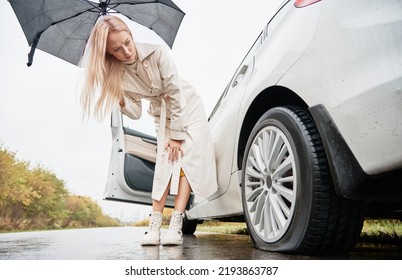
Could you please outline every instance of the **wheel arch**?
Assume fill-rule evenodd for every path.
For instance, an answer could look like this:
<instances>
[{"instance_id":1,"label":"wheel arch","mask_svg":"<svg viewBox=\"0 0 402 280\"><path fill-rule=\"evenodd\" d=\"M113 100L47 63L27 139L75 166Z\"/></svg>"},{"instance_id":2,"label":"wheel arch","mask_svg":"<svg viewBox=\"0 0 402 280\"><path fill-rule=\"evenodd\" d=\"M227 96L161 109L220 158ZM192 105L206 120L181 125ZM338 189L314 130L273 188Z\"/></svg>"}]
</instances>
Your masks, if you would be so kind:
<instances>
[{"instance_id":1,"label":"wheel arch","mask_svg":"<svg viewBox=\"0 0 402 280\"><path fill-rule=\"evenodd\" d=\"M248 138L254 126L263 114L270 109L274 107L287 105L291 105L303 108L308 108L308 106L303 99L294 92L286 87L278 86L274 86L267 88L257 95L249 107L242 122L239 139L238 145L237 156L237 167L241 169L243 158L244 153Z\"/></svg>"}]
</instances>

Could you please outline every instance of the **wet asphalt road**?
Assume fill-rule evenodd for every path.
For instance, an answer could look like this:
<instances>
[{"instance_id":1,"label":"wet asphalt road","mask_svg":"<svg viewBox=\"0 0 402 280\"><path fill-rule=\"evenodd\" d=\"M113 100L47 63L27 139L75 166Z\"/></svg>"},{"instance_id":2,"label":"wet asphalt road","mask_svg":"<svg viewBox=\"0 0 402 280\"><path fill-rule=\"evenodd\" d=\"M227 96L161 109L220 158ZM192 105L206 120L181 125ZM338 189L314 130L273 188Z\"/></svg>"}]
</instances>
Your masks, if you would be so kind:
<instances>
[{"instance_id":1,"label":"wet asphalt road","mask_svg":"<svg viewBox=\"0 0 402 280\"><path fill-rule=\"evenodd\" d=\"M348 255L344 256L333 256L322 258L274 253L256 250L247 235L231 235L196 232L193 236L184 236L184 245L171 247L163 246L140 246L140 239L145 229L140 227L119 227L115 228L101 228L30 232L8 233L0 234L0 260L7 260L295 260L338 259L343 260L351 259L358 260L391 259L402 260L402 246L379 244L359 244L357 248ZM167 229L162 229L162 233Z\"/></svg>"}]
</instances>

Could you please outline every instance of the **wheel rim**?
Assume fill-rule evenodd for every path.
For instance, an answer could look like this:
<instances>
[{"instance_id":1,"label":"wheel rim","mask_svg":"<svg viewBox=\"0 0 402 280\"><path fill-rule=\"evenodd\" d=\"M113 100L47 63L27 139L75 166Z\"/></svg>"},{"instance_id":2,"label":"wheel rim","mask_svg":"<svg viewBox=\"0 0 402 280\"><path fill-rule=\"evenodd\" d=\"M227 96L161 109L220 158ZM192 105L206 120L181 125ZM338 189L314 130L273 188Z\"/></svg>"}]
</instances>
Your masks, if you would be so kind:
<instances>
[{"instance_id":1,"label":"wheel rim","mask_svg":"<svg viewBox=\"0 0 402 280\"><path fill-rule=\"evenodd\" d=\"M245 175L245 195L246 209L249 219L249 224L261 239L270 243L277 241L284 235L289 227L294 211L294 206L296 199L297 181L295 160L293 151L287 138L281 130L273 126L267 126L260 131L253 140L247 156Z\"/></svg>"}]
</instances>

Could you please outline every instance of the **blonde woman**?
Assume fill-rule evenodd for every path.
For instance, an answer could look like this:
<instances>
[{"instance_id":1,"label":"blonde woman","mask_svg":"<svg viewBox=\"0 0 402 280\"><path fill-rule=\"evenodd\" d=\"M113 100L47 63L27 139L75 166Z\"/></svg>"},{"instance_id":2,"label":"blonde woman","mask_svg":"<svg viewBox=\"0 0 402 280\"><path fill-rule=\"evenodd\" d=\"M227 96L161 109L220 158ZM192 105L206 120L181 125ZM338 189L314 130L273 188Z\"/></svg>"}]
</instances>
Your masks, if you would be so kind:
<instances>
[{"instance_id":1,"label":"blonde woman","mask_svg":"<svg viewBox=\"0 0 402 280\"><path fill-rule=\"evenodd\" d=\"M154 117L157 134L158 148L152 194L153 203L150 218L149 227L142 240L142 245L178 245L183 243L181 230L185 208L191 192L196 196L205 198L217 191L215 160L213 146L207 120L202 102L193 87L188 83L180 79L175 66L164 47L155 45L134 42L133 37L128 27L123 20L115 16L103 16L94 27L89 40L90 51L86 81L82 96L82 103L85 112L101 118L111 111L112 107L119 104L122 113L133 119L141 118L142 106L141 99L149 100L149 106L148 113ZM162 220L162 214L169 191L175 198L175 206L166 235L161 238L160 231Z\"/></svg>"}]
</instances>

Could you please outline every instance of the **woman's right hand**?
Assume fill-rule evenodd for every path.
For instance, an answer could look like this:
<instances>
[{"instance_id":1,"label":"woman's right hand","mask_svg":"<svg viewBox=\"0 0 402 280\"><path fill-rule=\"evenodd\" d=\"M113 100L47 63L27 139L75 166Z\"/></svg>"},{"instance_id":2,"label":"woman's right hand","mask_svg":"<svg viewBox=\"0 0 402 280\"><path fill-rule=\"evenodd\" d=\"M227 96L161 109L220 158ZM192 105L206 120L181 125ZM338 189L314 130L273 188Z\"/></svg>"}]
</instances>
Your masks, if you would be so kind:
<instances>
[{"instance_id":1,"label":"woman's right hand","mask_svg":"<svg viewBox=\"0 0 402 280\"><path fill-rule=\"evenodd\" d=\"M166 143L165 148L168 152L168 161L173 164L174 163L178 161L179 157L183 157L184 155L182 147L182 141L180 140L176 140L170 139L169 142Z\"/></svg>"}]
</instances>

